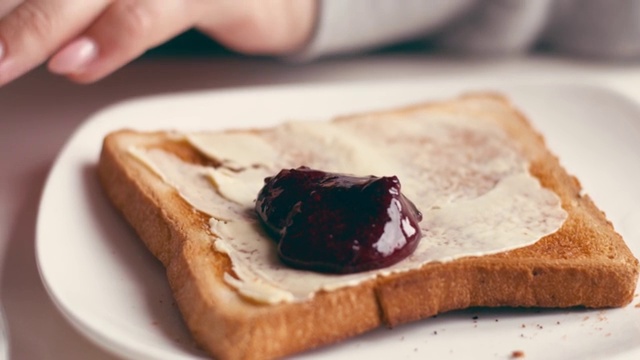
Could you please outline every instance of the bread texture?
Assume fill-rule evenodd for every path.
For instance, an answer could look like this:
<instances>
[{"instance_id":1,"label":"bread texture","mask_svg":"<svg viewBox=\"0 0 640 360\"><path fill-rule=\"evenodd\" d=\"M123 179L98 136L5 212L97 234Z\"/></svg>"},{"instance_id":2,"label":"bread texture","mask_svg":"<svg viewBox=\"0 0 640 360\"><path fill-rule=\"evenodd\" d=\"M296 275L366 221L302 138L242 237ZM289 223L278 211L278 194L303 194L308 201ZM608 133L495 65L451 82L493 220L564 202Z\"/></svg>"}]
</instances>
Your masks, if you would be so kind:
<instances>
[{"instance_id":1,"label":"bread texture","mask_svg":"<svg viewBox=\"0 0 640 360\"><path fill-rule=\"evenodd\" d=\"M173 140L168 132L144 133L122 129L105 137L98 168L100 179L108 198L135 230L150 252L164 264L169 283L182 316L197 343L216 359L266 359L282 357L337 342L381 326L391 327L452 310L473 307L540 307L563 308L576 307L599 308L624 306L633 299L638 277L638 261L605 216L581 190L579 181L564 170L557 159L547 148L542 137L504 97L494 94L471 94L447 101L422 104L378 113L346 116L332 121L349 121L354 118L392 113L399 116L419 111L461 114L479 118L492 118L519 145L530 164L529 171L543 186L557 194L568 217L559 230L529 246L492 255L461 258L453 261L430 263L412 271L381 277L337 290L320 292L307 301L263 304L247 299L224 281L223 275L231 269L230 258L214 248L207 215L196 211L171 187L146 166L127 153L130 146L165 149L189 163L206 164L213 162L186 142ZM259 134L261 130L248 130Z\"/></svg>"}]
</instances>

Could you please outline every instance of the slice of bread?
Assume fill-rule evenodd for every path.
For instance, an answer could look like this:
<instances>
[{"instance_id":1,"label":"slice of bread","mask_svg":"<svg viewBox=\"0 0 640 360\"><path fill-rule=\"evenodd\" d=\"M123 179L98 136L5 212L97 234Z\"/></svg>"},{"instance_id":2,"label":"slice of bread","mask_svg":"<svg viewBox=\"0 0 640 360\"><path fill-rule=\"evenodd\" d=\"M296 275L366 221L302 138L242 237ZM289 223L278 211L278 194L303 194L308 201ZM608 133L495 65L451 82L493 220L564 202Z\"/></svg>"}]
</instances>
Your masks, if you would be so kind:
<instances>
[{"instance_id":1,"label":"slice of bread","mask_svg":"<svg viewBox=\"0 0 640 360\"><path fill-rule=\"evenodd\" d=\"M434 114L453 114L480 119L489 119L506 132L528 160L530 173L546 188L557 194L568 217L559 230L532 245L491 255L465 257L451 261L429 263L418 269L373 279L331 291L322 291L305 301L264 304L246 298L224 280L224 274L232 271L230 257L214 249L208 216L196 210L152 170L130 154L130 148L160 148L189 163L217 165L187 142L167 132L142 133L126 130L114 132L105 138L98 169L102 184L110 200L137 232L147 247L166 267L168 280L181 313L195 340L216 359L264 359L281 357L339 341L384 325L389 327L452 310L473 307L545 307L562 308L579 306L593 308L624 306L632 300L638 277L638 261L604 215L581 190L578 180L567 173L546 147L543 139L505 98L494 94L473 94L447 101L418 105L390 111L344 117L333 121L349 121L366 118L374 119L388 115L406 116L419 112ZM246 130L259 135L262 130Z\"/></svg>"}]
</instances>

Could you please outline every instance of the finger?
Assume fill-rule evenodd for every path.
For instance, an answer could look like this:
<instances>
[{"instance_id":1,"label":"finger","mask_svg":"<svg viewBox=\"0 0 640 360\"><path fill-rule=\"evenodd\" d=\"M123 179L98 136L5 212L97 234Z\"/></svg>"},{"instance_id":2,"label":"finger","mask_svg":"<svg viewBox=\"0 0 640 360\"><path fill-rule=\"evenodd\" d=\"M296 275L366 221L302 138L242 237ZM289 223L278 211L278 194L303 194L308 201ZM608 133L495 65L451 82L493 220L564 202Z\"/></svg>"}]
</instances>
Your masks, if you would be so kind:
<instances>
[{"instance_id":1,"label":"finger","mask_svg":"<svg viewBox=\"0 0 640 360\"><path fill-rule=\"evenodd\" d=\"M192 27L195 10L185 5L190 2L179 0L120 0L113 3L86 31L79 40L80 44L74 42L53 57L48 65L51 71L67 75L75 81L85 83L95 81L111 73L137 57L150 48L159 44ZM88 38L94 42L98 49L98 55L88 62L62 65L66 61L73 62L74 56L81 57L78 53L82 50L89 52Z\"/></svg>"},{"instance_id":2,"label":"finger","mask_svg":"<svg viewBox=\"0 0 640 360\"><path fill-rule=\"evenodd\" d=\"M4 17L6 15L15 8L21 3L24 1L22 0L3 0L1 1L0 2L0 18Z\"/></svg>"},{"instance_id":3,"label":"finger","mask_svg":"<svg viewBox=\"0 0 640 360\"><path fill-rule=\"evenodd\" d=\"M0 20L0 54L0 86L16 78L42 63L57 49L88 26L108 4L109 0L85 0L81 2L77 1L57 0L26 0Z\"/></svg>"}]
</instances>

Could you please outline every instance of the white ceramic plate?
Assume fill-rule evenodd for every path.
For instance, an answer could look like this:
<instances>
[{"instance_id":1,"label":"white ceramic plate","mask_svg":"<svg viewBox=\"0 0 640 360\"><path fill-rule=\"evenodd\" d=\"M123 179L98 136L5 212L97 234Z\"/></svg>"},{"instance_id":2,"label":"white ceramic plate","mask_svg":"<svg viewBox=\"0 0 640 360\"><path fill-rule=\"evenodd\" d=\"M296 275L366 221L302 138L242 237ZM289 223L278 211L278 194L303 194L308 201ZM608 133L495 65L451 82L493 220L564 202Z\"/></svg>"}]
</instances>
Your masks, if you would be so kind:
<instances>
[{"instance_id":1,"label":"white ceramic plate","mask_svg":"<svg viewBox=\"0 0 640 360\"><path fill-rule=\"evenodd\" d=\"M42 198L37 227L37 259L43 281L50 295L66 318L85 335L109 351L128 358L190 359L207 357L192 342L173 302L161 265L151 256L105 199L97 182L95 168L103 136L109 131L124 127L147 130L173 128L184 130L229 128L270 125L286 119L327 119L335 115L448 97L472 90L498 90L507 94L545 136L550 147L569 171L580 178L584 187L623 235L635 254L640 255L640 153L640 112L636 104L609 90L585 85L516 84L417 81L400 83L382 83L262 88L171 95L131 101L102 111L79 128L60 154L50 175ZM509 358L514 351L522 351L528 359L640 358L640 298L636 297L631 305L620 309L596 310L556 310L488 309L458 311L391 329L380 329L348 341L299 356L308 359L392 358L397 359Z\"/></svg>"},{"instance_id":2,"label":"white ceramic plate","mask_svg":"<svg viewBox=\"0 0 640 360\"><path fill-rule=\"evenodd\" d=\"M9 343L7 337L7 331L4 317L3 308L0 304L0 360L4 360L9 359Z\"/></svg>"}]
</instances>

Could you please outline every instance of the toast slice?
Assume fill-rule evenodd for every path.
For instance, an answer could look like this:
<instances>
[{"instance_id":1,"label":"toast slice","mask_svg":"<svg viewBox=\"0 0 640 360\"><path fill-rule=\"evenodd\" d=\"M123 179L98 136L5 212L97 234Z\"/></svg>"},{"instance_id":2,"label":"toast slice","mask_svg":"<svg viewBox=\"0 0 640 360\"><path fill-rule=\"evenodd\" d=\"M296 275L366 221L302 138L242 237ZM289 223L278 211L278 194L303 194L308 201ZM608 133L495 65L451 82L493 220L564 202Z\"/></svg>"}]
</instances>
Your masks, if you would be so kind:
<instances>
[{"instance_id":1,"label":"toast slice","mask_svg":"<svg viewBox=\"0 0 640 360\"><path fill-rule=\"evenodd\" d=\"M339 341L381 326L393 326L452 310L473 307L577 307L599 308L624 306L632 300L638 277L638 261L604 215L582 191L578 180L567 173L546 147L543 139L505 98L495 94L471 94L447 101L423 104L387 111L343 117L333 120L338 122L408 116L418 113L458 115L490 121L505 132L529 162L529 171L543 187L552 191L558 196L568 216L557 231L528 246L484 256L468 256L450 261L431 262L414 270L378 277L331 291L320 291L308 300L265 304L244 296L226 280L224 275L233 271L230 257L215 248L208 215L196 210L152 169L131 155L130 148L161 149L191 164L218 166L218 162L169 132L144 133L126 130L111 133L105 138L98 168L101 182L108 197L135 230L148 248L165 266L169 283L182 316L197 343L217 359L265 359L282 357ZM259 136L266 130L243 130Z\"/></svg>"}]
</instances>

